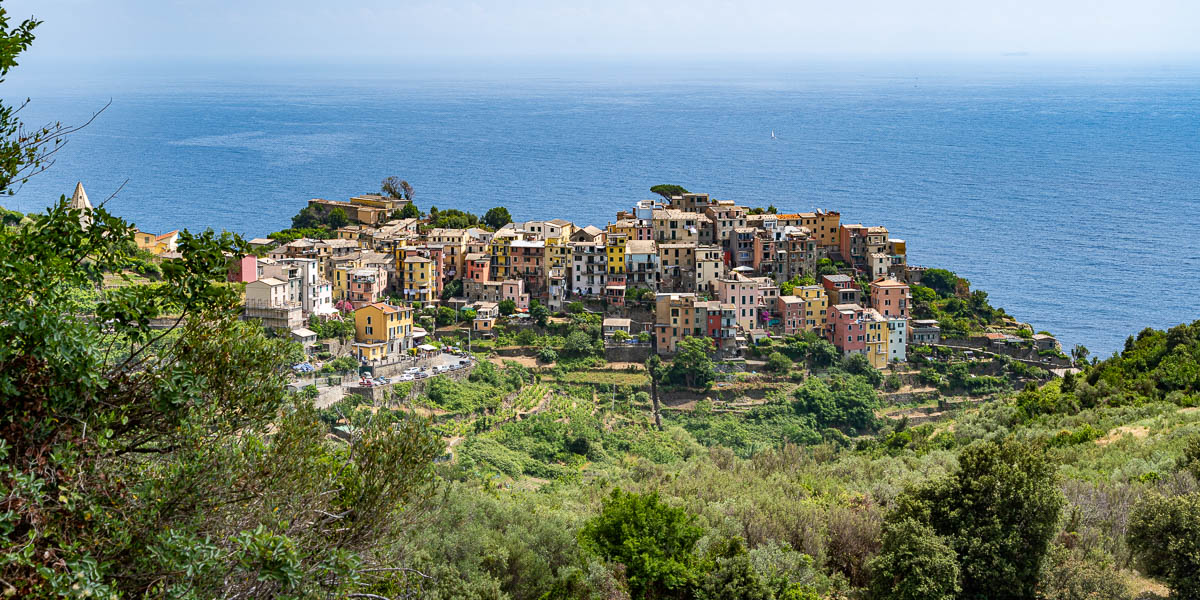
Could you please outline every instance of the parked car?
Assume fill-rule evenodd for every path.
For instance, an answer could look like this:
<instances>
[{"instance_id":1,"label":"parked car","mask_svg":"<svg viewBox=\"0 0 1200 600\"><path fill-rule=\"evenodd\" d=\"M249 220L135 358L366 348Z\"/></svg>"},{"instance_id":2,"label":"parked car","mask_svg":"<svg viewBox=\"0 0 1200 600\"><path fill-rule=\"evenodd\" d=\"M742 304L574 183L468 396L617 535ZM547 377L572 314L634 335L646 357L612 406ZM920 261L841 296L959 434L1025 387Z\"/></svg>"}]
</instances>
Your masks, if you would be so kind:
<instances>
[{"instance_id":1,"label":"parked car","mask_svg":"<svg viewBox=\"0 0 1200 600\"><path fill-rule=\"evenodd\" d=\"M413 374L409 373L405 373L398 377L398 381L402 382L409 381L413 381L415 378Z\"/></svg>"}]
</instances>

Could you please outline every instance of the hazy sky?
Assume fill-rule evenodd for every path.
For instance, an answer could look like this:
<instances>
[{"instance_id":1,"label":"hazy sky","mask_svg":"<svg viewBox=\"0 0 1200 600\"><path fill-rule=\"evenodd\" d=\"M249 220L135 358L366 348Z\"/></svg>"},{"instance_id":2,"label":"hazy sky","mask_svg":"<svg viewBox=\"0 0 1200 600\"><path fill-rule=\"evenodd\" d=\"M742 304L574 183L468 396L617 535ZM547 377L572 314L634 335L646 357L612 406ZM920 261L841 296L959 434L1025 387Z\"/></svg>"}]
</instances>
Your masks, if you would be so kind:
<instances>
[{"instance_id":1,"label":"hazy sky","mask_svg":"<svg viewBox=\"0 0 1200 600\"><path fill-rule=\"evenodd\" d=\"M893 57L917 56L955 58L989 57L1021 52L1037 57L1187 57L1200 57L1200 0L510 0L506 1L310 0L7 0L2 3L14 19L32 14L45 21L31 59L58 62L122 59L233 59L337 60L345 58L396 61L438 57L497 58L520 57L671 58L769 55L782 58Z\"/></svg>"}]
</instances>

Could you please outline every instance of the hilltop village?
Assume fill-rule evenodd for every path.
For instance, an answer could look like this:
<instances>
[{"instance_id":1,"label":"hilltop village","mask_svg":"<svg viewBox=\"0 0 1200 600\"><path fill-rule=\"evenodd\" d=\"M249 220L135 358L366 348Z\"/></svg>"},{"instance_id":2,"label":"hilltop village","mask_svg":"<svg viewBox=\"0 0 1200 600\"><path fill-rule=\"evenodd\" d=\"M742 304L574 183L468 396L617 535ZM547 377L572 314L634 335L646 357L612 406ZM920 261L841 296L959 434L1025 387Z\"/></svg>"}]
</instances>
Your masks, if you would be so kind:
<instances>
[{"instance_id":1,"label":"hilltop village","mask_svg":"<svg viewBox=\"0 0 1200 600\"><path fill-rule=\"evenodd\" d=\"M831 342L844 357L861 353L876 370L906 359L908 345L941 343L942 331L936 319L913 319L910 288L921 284L925 268L908 264L906 242L891 236L887 227L845 223L837 210L782 214L774 208L751 208L672 186L657 186L661 198L640 200L602 228L561 219L510 222L505 209L495 209L483 220L420 214L407 198L378 195L357 196L346 201L313 199L297 218L323 224L324 229L296 229L249 241L256 254L234 259L229 280L245 283L245 316L311 345L317 336L306 324L353 311L356 337L351 352L364 364L385 364L416 353L431 332L419 325L418 310L444 305L475 340L489 338L499 319L518 322L531 317L585 311L601 316L605 340L672 356L687 337L711 340L711 351L722 358L739 357L760 339L810 332ZM1059 350L1056 340L1045 334L1021 337L1008 333L991 333L993 343L1033 343L1043 350ZM296 231L318 231L323 239L294 236ZM441 228L438 221L470 226Z\"/></svg>"}]
</instances>

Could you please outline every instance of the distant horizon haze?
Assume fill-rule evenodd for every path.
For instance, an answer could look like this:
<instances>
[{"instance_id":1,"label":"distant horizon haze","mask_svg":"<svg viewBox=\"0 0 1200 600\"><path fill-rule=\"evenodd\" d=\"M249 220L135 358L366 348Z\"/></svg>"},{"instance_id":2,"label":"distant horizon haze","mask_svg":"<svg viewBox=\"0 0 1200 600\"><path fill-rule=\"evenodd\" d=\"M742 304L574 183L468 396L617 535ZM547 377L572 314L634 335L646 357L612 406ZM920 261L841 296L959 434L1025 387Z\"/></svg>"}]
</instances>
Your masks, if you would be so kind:
<instances>
[{"instance_id":1,"label":"distant horizon haze","mask_svg":"<svg viewBox=\"0 0 1200 600\"><path fill-rule=\"evenodd\" d=\"M80 60L226 60L371 61L396 64L441 58L502 60L615 58L638 59L727 57L952 59L1023 55L1053 59L1200 58L1200 3L1189 0L999 0L982 4L955 0L862 0L840 3L811 0L595 0L512 0L505 2L406 0L172 0L6 0L3 5L15 21L31 15L43 21L27 60L60 63Z\"/></svg>"}]
</instances>

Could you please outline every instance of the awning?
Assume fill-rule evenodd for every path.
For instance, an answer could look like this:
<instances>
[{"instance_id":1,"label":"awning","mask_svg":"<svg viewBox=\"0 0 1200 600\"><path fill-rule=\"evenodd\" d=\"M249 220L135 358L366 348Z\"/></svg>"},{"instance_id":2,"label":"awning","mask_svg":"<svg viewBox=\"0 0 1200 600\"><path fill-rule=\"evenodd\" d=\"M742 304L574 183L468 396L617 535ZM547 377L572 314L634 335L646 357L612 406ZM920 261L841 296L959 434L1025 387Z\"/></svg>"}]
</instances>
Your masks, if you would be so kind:
<instances>
[{"instance_id":1,"label":"awning","mask_svg":"<svg viewBox=\"0 0 1200 600\"><path fill-rule=\"evenodd\" d=\"M424 351L436 351L437 349L435 346L427 344L423 344L418 346L418 349Z\"/></svg>"}]
</instances>

